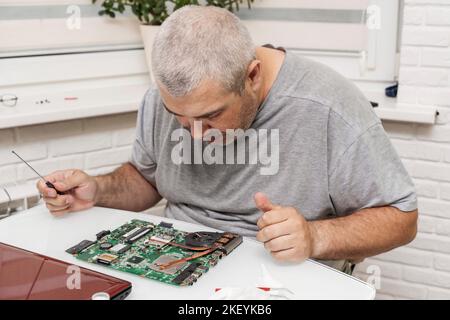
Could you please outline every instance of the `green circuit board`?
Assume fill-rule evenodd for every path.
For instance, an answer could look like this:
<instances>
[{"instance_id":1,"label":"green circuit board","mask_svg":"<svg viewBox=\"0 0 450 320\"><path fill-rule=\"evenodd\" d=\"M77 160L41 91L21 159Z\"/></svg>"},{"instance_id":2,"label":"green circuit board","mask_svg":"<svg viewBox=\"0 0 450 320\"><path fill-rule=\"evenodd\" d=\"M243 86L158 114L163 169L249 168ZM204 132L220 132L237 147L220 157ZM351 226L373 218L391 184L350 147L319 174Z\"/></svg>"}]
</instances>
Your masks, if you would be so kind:
<instances>
[{"instance_id":1,"label":"green circuit board","mask_svg":"<svg viewBox=\"0 0 450 320\"><path fill-rule=\"evenodd\" d=\"M182 286L192 285L200 277L219 262L222 257L229 254L242 243L242 236L226 232L195 232L191 233L174 229L170 223L162 222L157 225L150 222L135 219L123 225L112 231L106 230L99 232L96 236L96 241L84 240L65 251L81 260L102 265L117 270L134 274L139 276L173 285Z\"/></svg>"}]
</instances>

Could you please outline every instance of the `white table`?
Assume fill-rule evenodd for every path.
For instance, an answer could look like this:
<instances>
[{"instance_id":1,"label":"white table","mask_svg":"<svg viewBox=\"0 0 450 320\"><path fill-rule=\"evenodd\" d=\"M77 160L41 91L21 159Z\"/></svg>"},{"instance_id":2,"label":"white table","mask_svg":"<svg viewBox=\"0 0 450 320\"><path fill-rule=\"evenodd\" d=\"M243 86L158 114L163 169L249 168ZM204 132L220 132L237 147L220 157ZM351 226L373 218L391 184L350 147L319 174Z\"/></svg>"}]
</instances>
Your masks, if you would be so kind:
<instances>
[{"instance_id":1,"label":"white table","mask_svg":"<svg viewBox=\"0 0 450 320\"><path fill-rule=\"evenodd\" d=\"M217 266L213 267L192 286L188 287L176 287L154 281L79 260L64 251L84 239L95 240L95 234L102 230L111 230L132 219L140 219L157 223L164 221L173 223L175 228L187 231L212 230L202 226L169 219L152 215L97 207L83 212L69 214L62 217L54 217L50 215L45 207L41 205L0 221L0 242L9 244L75 264L130 281L134 286L128 299L208 299L214 291L214 288L231 286L244 287L251 287L256 285L261 276L261 263L263 263L272 276L293 291L296 299L373 299L375 295L375 290L372 286L357 279L315 262L309 260L299 264L282 264L274 261L261 244L251 239L244 239L243 243L228 256L222 259Z\"/></svg>"}]
</instances>

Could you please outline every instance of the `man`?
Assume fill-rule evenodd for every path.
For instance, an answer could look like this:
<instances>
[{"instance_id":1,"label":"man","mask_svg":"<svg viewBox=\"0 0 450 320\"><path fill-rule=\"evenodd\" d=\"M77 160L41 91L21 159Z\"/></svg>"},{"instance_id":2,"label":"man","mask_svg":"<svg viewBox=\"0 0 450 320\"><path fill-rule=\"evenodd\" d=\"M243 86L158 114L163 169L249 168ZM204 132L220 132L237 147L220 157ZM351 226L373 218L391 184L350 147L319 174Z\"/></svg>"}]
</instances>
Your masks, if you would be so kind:
<instances>
[{"instance_id":1,"label":"man","mask_svg":"<svg viewBox=\"0 0 450 320\"><path fill-rule=\"evenodd\" d=\"M87 209L95 205L137 211L151 207L163 197L168 201L165 212L168 217L196 223L253 237L264 243L265 248L276 260L299 262L308 258L319 259L341 270L349 271L349 261L357 261L407 243L415 237L417 221L417 202L413 184L392 146L370 104L354 85L325 66L284 51L254 46L247 30L235 16L222 8L188 6L173 13L161 27L153 45L152 66L156 86L147 92L139 110L136 136L130 161L110 174L92 177L79 170L58 171L46 177L65 195L58 195L41 181L38 186L50 211L56 215Z\"/></svg>"}]
</instances>

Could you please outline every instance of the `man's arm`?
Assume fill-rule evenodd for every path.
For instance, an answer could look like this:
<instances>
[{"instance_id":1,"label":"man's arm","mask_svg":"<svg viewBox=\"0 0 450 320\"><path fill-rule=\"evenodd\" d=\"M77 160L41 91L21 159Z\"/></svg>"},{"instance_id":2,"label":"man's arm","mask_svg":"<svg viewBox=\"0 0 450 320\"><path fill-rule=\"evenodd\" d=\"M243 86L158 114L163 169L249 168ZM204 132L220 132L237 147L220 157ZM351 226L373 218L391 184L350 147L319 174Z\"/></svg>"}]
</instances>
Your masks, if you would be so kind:
<instances>
[{"instance_id":1,"label":"man's arm","mask_svg":"<svg viewBox=\"0 0 450 320\"><path fill-rule=\"evenodd\" d=\"M57 215L88 209L95 205L100 206L133 211L142 211L156 204L162 198L154 187L140 174L132 164L126 163L111 173L104 175L95 177L91 176L80 170L75 169L56 171L45 178L53 184L57 189L65 194L57 194L55 190L47 187L43 180L39 180L37 184L37 188L42 195L47 207L52 214Z\"/></svg>"},{"instance_id":2,"label":"man's arm","mask_svg":"<svg viewBox=\"0 0 450 320\"><path fill-rule=\"evenodd\" d=\"M157 190L143 177L131 163L126 163L111 173L106 175L96 176L95 179L98 185L98 190L94 201L96 206L108 207L133 211L141 211L151 207L161 200L161 197Z\"/></svg>"},{"instance_id":3,"label":"man's arm","mask_svg":"<svg viewBox=\"0 0 450 320\"><path fill-rule=\"evenodd\" d=\"M417 210L410 212L403 212L394 207L380 207L364 209L345 217L336 218L325 220L308 222L312 235L313 247L311 257L318 259L334 260L345 259L356 261L388 251L396 247L404 245L410 242L415 238L417 231L417 222L418 214Z\"/></svg>"},{"instance_id":4,"label":"man's arm","mask_svg":"<svg viewBox=\"0 0 450 320\"><path fill-rule=\"evenodd\" d=\"M413 240L417 231L417 210L412 212L403 212L393 207L384 207L365 209L344 217L308 222L297 209L290 207L284 207L272 204L265 195L259 193L254 196L256 204L264 213L257 223L260 230L257 235L257 239L264 243L265 248L270 251L274 258L285 261L302 261L309 258L332 260L346 259L351 260L358 260L384 252L405 244Z\"/></svg>"}]
</instances>

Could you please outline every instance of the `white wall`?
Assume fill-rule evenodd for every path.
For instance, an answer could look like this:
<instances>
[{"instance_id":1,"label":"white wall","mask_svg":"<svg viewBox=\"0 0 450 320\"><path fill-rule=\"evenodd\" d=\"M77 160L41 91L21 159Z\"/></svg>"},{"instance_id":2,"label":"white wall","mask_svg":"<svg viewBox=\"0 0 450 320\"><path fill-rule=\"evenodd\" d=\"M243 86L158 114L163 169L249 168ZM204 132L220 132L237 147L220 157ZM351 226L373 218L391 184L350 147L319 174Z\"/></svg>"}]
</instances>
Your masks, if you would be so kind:
<instances>
[{"instance_id":1,"label":"white wall","mask_svg":"<svg viewBox=\"0 0 450 320\"><path fill-rule=\"evenodd\" d=\"M116 167L120 164L127 161L131 151L131 145L134 139L135 133L136 112L117 115L53 123L47 124L0 130L0 186L37 180L34 173L10 153L13 148L23 157L28 160L41 174L46 175L57 169L77 168L84 169L93 174L109 171Z\"/></svg>"},{"instance_id":2,"label":"white wall","mask_svg":"<svg viewBox=\"0 0 450 320\"><path fill-rule=\"evenodd\" d=\"M386 129L416 184L419 200L420 219L419 224L419 232L415 241L406 246L367 260L357 268L359 277L366 279L364 273L370 265L380 266L382 278L378 298L450 299L450 0L405 0L404 24L402 36L399 101L420 105L437 105L439 110L438 125L431 126L390 123L384 123Z\"/></svg>"}]
</instances>

